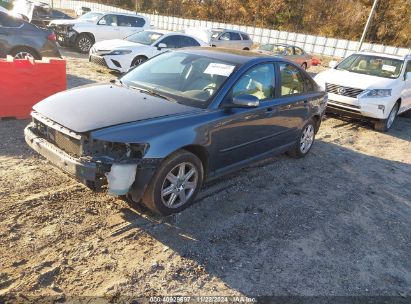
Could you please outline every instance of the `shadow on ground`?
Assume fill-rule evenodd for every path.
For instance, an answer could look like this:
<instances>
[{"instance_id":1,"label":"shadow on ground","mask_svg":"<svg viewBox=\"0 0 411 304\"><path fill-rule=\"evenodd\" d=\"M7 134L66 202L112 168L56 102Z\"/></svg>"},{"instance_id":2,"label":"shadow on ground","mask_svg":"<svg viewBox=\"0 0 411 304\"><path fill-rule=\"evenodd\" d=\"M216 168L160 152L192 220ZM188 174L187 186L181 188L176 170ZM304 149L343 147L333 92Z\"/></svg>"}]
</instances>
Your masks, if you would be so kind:
<instances>
[{"instance_id":1,"label":"shadow on ground","mask_svg":"<svg viewBox=\"0 0 411 304\"><path fill-rule=\"evenodd\" d=\"M394 295L410 290L411 282L411 228L411 190L408 183L411 175L411 165L369 156L325 142L319 141L309 156L303 160L292 160L284 156L260 163L207 185L194 206L179 214L165 218L153 215L142 208L122 210L124 220L130 224L113 234L118 235L134 229L143 230L184 257L189 258L204 266L207 272L223 280L229 287L249 296L264 295ZM211 193L213 200L209 199Z\"/></svg>"}]
</instances>

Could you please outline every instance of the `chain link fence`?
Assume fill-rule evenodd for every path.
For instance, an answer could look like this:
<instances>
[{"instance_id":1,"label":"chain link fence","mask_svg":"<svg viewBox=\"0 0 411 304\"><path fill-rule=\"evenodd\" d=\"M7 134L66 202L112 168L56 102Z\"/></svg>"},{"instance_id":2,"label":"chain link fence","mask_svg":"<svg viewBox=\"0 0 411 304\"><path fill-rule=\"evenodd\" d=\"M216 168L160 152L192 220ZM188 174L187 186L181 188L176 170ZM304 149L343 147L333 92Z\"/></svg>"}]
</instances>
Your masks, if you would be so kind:
<instances>
[{"instance_id":1,"label":"chain link fence","mask_svg":"<svg viewBox=\"0 0 411 304\"><path fill-rule=\"evenodd\" d=\"M263 28L202 20L189 19L152 14L138 13L150 18L152 26L157 28L175 31L181 31L189 27L218 28L222 28L240 30L249 34L253 40L255 44L274 43L283 43L292 44L303 48L306 52L319 55L343 58L357 51L359 45L359 41L355 41L340 39L290 32L274 30L274 29ZM135 14L136 12L112 6L86 1L64 0L44 0L57 9L75 9L82 6L87 7L94 11L108 12L129 13ZM364 43L362 49L385 53L395 55L404 55L411 54L411 49L397 47L377 44Z\"/></svg>"}]
</instances>

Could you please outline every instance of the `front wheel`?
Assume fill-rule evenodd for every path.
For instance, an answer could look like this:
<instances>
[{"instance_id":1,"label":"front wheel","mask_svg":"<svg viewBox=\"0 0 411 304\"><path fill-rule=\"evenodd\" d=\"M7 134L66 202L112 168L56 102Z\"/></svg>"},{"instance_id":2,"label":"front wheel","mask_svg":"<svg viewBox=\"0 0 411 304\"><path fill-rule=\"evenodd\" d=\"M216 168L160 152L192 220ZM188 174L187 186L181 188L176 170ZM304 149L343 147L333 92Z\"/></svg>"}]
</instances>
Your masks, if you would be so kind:
<instances>
[{"instance_id":1,"label":"front wheel","mask_svg":"<svg viewBox=\"0 0 411 304\"><path fill-rule=\"evenodd\" d=\"M298 139L296 143L290 151L288 151L288 154L293 157L297 158L301 158L307 155L308 153L311 149L315 139L315 124L311 119L302 129L299 134Z\"/></svg>"},{"instance_id":2,"label":"front wheel","mask_svg":"<svg viewBox=\"0 0 411 304\"><path fill-rule=\"evenodd\" d=\"M198 157L187 151L181 150L166 158L161 165L150 182L142 198L142 203L154 212L159 214L166 215L179 212L191 205L193 202L202 185L204 172L202 164Z\"/></svg>"},{"instance_id":3,"label":"front wheel","mask_svg":"<svg viewBox=\"0 0 411 304\"><path fill-rule=\"evenodd\" d=\"M133 68L141 64L147 60L147 57L143 56L138 56L134 58L131 64L131 68Z\"/></svg>"},{"instance_id":4,"label":"front wheel","mask_svg":"<svg viewBox=\"0 0 411 304\"><path fill-rule=\"evenodd\" d=\"M88 34L81 34L77 37L76 42L76 46L77 50L81 53L88 53L93 45L94 43L93 38Z\"/></svg>"},{"instance_id":5,"label":"front wheel","mask_svg":"<svg viewBox=\"0 0 411 304\"><path fill-rule=\"evenodd\" d=\"M375 123L374 128L376 130L382 132L386 132L391 129L396 119L399 109L399 103L397 102L393 107L387 119L380 120Z\"/></svg>"}]
</instances>

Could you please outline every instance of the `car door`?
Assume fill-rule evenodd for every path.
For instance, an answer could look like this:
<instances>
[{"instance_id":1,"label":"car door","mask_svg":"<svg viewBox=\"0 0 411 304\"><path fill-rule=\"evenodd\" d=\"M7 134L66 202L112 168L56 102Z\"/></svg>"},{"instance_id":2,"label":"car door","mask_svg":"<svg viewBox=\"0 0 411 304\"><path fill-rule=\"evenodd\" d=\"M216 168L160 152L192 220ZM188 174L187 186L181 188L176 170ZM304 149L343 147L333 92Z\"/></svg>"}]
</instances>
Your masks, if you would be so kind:
<instances>
[{"instance_id":1,"label":"car door","mask_svg":"<svg viewBox=\"0 0 411 304\"><path fill-rule=\"evenodd\" d=\"M274 62L267 62L255 66L246 71L233 86L225 98L220 107L224 114L215 133L218 147L217 173L224 170L229 167L256 157L274 149L278 146L277 140L277 136L285 131L284 127L278 123L275 109L276 91L275 86L276 80ZM260 101L260 106L255 108L234 108L224 109L224 104L230 103L233 98L242 95L252 95L257 97Z\"/></svg>"},{"instance_id":2,"label":"car door","mask_svg":"<svg viewBox=\"0 0 411 304\"><path fill-rule=\"evenodd\" d=\"M411 78L407 78L407 73L410 73L411 71L411 60L408 60L407 64L406 62L406 66L404 74L404 87L402 95L402 105L401 110L407 110L411 109Z\"/></svg>"},{"instance_id":3,"label":"car door","mask_svg":"<svg viewBox=\"0 0 411 304\"><path fill-rule=\"evenodd\" d=\"M24 22L18 19L12 17L5 13L0 12L0 57L4 57L10 52L14 45L27 37L23 32L23 28Z\"/></svg>"},{"instance_id":4,"label":"car door","mask_svg":"<svg viewBox=\"0 0 411 304\"><path fill-rule=\"evenodd\" d=\"M309 118L313 105L322 101L323 93L316 90L316 86L313 80L299 68L294 64L283 62L277 62L277 70L279 75L278 79L277 88L278 98L276 99L275 106L277 118L277 123L283 126L288 132L281 134L277 140L281 145L287 145L295 141L300 130Z\"/></svg>"},{"instance_id":5,"label":"car door","mask_svg":"<svg viewBox=\"0 0 411 304\"><path fill-rule=\"evenodd\" d=\"M113 14L105 14L97 23L97 25L94 34L97 43L97 41L99 41L113 39L117 39L121 38L120 28L118 25L118 20L117 15Z\"/></svg>"},{"instance_id":6,"label":"car door","mask_svg":"<svg viewBox=\"0 0 411 304\"><path fill-rule=\"evenodd\" d=\"M6 56L9 49L10 49L10 45L11 37L10 38L11 33L10 29L6 25L6 21L7 15L4 13L0 12L0 57L4 57Z\"/></svg>"},{"instance_id":7,"label":"car door","mask_svg":"<svg viewBox=\"0 0 411 304\"><path fill-rule=\"evenodd\" d=\"M120 15L117 16L118 22L119 32L120 38L124 38L140 31L142 31L145 24L145 20L143 18L139 17Z\"/></svg>"}]
</instances>

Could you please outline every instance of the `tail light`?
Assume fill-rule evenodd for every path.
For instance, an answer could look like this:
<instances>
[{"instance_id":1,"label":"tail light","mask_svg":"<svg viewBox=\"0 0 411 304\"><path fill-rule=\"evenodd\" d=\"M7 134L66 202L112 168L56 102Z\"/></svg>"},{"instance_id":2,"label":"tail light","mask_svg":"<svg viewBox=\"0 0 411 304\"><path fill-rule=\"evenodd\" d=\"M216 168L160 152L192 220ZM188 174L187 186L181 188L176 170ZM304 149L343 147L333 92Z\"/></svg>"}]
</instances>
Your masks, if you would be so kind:
<instances>
[{"instance_id":1,"label":"tail light","mask_svg":"<svg viewBox=\"0 0 411 304\"><path fill-rule=\"evenodd\" d=\"M51 41L56 41L56 34L53 32L48 36L48 40Z\"/></svg>"}]
</instances>

